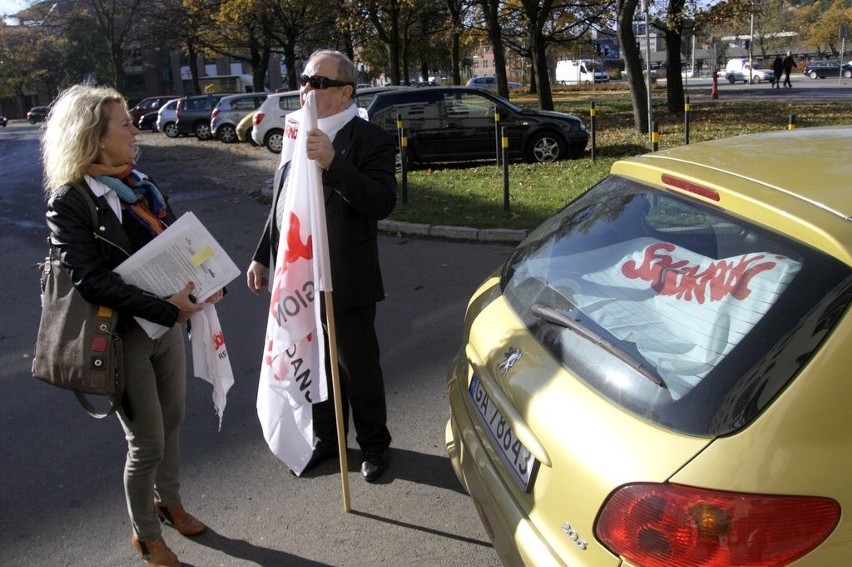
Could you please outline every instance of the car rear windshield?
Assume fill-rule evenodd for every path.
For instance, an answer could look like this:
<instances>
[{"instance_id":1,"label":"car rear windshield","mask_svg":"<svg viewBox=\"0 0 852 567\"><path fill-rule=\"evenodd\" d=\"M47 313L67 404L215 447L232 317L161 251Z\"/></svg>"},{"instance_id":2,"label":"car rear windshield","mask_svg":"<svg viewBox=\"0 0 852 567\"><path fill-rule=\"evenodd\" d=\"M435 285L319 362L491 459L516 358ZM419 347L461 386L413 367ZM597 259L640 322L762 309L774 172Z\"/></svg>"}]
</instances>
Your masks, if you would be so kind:
<instances>
[{"instance_id":1,"label":"car rear windshield","mask_svg":"<svg viewBox=\"0 0 852 567\"><path fill-rule=\"evenodd\" d=\"M620 407L658 425L686 434L712 436L732 432L750 422L797 374L849 305L852 276L848 266L821 252L715 208L611 175L539 227L519 246L504 268L501 283L506 300L531 332L573 375Z\"/></svg>"}]
</instances>

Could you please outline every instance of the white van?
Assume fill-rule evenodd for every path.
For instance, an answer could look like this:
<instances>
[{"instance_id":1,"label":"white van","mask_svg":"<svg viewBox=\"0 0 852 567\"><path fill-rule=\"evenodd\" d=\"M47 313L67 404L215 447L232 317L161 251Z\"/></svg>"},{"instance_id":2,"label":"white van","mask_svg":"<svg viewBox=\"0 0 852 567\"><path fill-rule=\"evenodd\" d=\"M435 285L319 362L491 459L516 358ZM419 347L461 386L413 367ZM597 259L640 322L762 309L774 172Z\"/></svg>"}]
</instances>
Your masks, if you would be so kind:
<instances>
[{"instance_id":1,"label":"white van","mask_svg":"<svg viewBox=\"0 0 852 567\"><path fill-rule=\"evenodd\" d=\"M748 58L732 58L727 62L725 70L725 77L731 85L740 81L745 83L749 83L749 62ZM757 61L753 59L753 68L751 69L752 83L760 83L764 81L774 82L774 74L772 70L764 67Z\"/></svg>"},{"instance_id":2,"label":"white van","mask_svg":"<svg viewBox=\"0 0 852 567\"><path fill-rule=\"evenodd\" d=\"M590 84L595 83L608 82L609 78L607 73L599 70L594 70L594 62L590 60L562 60L557 62L555 73L556 84Z\"/></svg>"}]
</instances>

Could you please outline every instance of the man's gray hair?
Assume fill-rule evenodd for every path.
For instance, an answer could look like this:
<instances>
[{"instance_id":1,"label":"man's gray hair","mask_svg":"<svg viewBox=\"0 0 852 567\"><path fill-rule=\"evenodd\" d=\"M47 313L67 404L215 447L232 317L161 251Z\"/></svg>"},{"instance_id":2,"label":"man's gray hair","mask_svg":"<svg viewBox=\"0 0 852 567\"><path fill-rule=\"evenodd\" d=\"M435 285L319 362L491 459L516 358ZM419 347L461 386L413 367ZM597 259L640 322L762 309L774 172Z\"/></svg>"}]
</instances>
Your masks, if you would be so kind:
<instances>
[{"instance_id":1,"label":"man's gray hair","mask_svg":"<svg viewBox=\"0 0 852 567\"><path fill-rule=\"evenodd\" d=\"M338 75L337 80L347 82L352 84L352 97L355 93L357 80L357 70L355 64L351 61L347 55L341 52L334 50L323 49L315 51L309 58L309 63L314 60L321 57L328 57L336 59L338 63Z\"/></svg>"}]
</instances>

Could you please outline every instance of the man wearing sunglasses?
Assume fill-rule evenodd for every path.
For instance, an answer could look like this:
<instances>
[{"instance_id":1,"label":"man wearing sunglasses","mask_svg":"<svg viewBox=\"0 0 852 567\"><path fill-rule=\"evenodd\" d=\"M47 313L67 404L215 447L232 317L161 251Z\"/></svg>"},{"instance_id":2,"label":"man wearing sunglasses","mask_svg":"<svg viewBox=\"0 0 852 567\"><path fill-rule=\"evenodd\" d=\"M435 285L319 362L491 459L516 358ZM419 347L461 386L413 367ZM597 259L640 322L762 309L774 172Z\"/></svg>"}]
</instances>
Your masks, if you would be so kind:
<instances>
[{"instance_id":1,"label":"man wearing sunglasses","mask_svg":"<svg viewBox=\"0 0 852 567\"><path fill-rule=\"evenodd\" d=\"M386 471L391 436L387 427L386 399L375 325L376 303L384 298L377 243L377 222L390 214L396 203L395 140L381 128L358 117L354 96L357 75L355 65L341 52L322 50L311 56L300 79L302 105L308 92L315 91L318 127L307 134L307 156L322 168L333 292L336 338L343 407L343 422L348 429L350 406L358 444L363 454L361 473L366 481L374 482ZM271 258L276 258L281 222L279 206L284 200L282 193L289 171L290 155L282 151L280 164L275 176L271 214L247 272L248 287L256 293L268 284L266 275ZM303 472L307 472L322 462L338 456L336 425L333 398L313 405L313 429L317 441L310 461Z\"/></svg>"}]
</instances>

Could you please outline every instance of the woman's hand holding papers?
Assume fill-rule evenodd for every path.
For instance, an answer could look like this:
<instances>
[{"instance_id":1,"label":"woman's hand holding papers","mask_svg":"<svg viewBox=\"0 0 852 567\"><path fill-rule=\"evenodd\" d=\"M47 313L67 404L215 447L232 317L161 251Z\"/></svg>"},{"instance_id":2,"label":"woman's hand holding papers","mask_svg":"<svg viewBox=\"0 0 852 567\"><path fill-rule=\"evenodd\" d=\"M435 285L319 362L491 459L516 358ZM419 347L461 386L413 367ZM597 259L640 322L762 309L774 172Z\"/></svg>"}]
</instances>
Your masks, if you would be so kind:
<instances>
[{"instance_id":1,"label":"woman's hand holding papers","mask_svg":"<svg viewBox=\"0 0 852 567\"><path fill-rule=\"evenodd\" d=\"M180 310L177 319L177 323L183 323L190 319L191 316L203 309L203 307L196 304L193 297L191 297L191 292L195 286L194 282L189 282L182 290L166 298L166 300L177 306Z\"/></svg>"}]
</instances>

